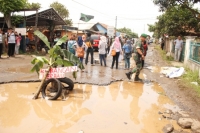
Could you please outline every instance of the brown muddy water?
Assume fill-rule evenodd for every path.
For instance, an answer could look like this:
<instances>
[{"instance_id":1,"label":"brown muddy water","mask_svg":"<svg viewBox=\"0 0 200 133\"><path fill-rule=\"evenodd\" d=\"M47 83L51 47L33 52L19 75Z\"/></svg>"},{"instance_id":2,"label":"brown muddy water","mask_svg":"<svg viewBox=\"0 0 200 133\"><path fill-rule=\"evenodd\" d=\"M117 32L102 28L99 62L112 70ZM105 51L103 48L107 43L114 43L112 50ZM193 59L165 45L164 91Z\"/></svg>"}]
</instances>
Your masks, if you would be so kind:
<instances>
[{"instance_id":1,"label":"brown muddy water","mask_svg":"<svg viewBox=\"0 0 200 133\"><path fill-rule=\"evenodd\" d=\"M179 110L168 97L166 97L162 88L157 83L145 84L129 82L115 82L108 86L99 86L83 84L76 84L74 89L64 101L60 100L53 101L42 99L41 96L36 100L32 100L33 95L40 83L22 83L0 84L0 133L78 133L82 130L85 133L161 133L163 127L167 124L173 124L175 129L179 131L180 127L176 123L176 121L164 119L158 112L168 109Z\"/></svg>"}]
</instances>

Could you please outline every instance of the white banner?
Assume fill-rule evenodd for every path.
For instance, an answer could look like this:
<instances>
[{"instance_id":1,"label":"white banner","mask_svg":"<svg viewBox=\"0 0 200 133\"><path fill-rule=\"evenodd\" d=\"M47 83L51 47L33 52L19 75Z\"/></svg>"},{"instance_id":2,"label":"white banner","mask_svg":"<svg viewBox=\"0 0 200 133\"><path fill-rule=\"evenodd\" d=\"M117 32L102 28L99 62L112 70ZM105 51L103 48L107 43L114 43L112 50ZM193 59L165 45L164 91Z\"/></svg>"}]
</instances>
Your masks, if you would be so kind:
<instances>
[{"instance_id":1,"label":"white banner","mask_svg":"<svg viewBox=\"0 0 200 133\"><path fill-rule=\"evenodd\" d=\"M48 75L47 74L47 79L52 78L62 78L66 77L66 73L70 72L77 71L78 67L77 69L77 66L71 66L67 67L63 67L55 68L51 68ZM44 76L46 71L48 70L46 69L41 69L39 73L39 78L40 80L43 79Z\"/></svg>"},{"instance_id":2,"label":"white banner","mask_svg":"<svg viewBox=\"0 0 200 133\"><path fill-rule=\"evenodd\" d=\"M21 33L21 35L25 36L26 34L26 28L15 28L15 30L18 34Z\"/></svg>"},{"instance_id":3,"label":"white banner","mask_svg":"<svg viewBox=\"0 0 200 133\"><path fill-rule=\"evenodd\" d=\"M112 36L113 37L115 32L115 28L111 26L108 26L107 29L107 34L108 36Z\"/></svg>"}]
</instances>

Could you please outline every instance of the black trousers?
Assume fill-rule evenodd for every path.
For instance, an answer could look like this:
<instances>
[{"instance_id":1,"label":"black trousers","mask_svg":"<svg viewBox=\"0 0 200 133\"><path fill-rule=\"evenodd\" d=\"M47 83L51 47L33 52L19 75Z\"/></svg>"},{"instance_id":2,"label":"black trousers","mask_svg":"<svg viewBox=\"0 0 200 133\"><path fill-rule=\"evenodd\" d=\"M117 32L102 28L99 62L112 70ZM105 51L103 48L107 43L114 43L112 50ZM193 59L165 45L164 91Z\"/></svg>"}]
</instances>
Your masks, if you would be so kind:
<instances>
[{"instance_id":1,"label":"black trousers","mask_svg":"<svg viewBox=\"0 0 200 133\"><path fill-rule=\"evenodd\" d=\"M3 45L4 44L0 43L0 59L3 51Z\"/></svg>"},{"instance_id":2,"label":"black trousers","mask_svg":"<svg viewBox=\"0 0 200 133\"><path fill-rule=\"evenodd\" d=\"M110 50L110 46L108 46L106 50L106 53L109 53Z\"/></svg>"},{"instance_id":3,"label":"black trousers","mask_svg":"<svg viewBox=\"0 0 200 133\"><path fill-rule=\"evenodd\" d=\"M93 64L93 51L94 53L93 48L88 48L86 54L85 64L87 65L88 61L88 58L90 52L91 58L91 64Z\"/></svg>"},{"instance_id":4,"label":"black trousers","mask_svg":"<svg viewBox=\"0 0 200 133\"><path fill-rule=\"evenodd\" d=\"M118 61L120 53L121 52L116 52L116 54L117 55L113 56L112 64L111 68L113 68L116 60L116 69L118 69Z\"/></svg>"},{"instance_id":5,"label":"black trousers","mask_svg":"<svg viewBox=\"0 0 200 133\"><path fill-rule=\"evenodd\" d=\"M144 60L142 60L142 69L144 66Z\"/></svg>"},{"instance_id":6,"label":"black trousers","mask_svg":"<svg viewBox=\"0 0 200 133\"><path fill-rule=\"evenodd\" d=\"M164 47L164 44L161 44L161 48L163 51Z\"/></svg>"},{"instance_id":7,"label":"black trousers","mask_svg":"<svg viewBox=\"0 0 200 133\"><path fill-rule=\"evenodd\" d=\"M8 43L8 54L9 58L10 56L14 56L15 48L15 43Z\"/></svg>"}]
</instances>

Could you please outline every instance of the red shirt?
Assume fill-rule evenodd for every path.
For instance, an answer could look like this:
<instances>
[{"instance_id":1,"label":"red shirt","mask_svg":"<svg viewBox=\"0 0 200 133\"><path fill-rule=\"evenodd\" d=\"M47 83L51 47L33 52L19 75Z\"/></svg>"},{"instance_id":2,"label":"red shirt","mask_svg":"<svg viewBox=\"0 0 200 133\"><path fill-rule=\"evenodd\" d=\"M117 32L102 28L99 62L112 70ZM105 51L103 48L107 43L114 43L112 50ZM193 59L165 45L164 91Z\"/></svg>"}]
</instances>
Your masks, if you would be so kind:
<instances>
[{"instance_id":1,"label":"red shirt","mask_svg":"<svg viewBox=\"0 0 200 133\"><path fill-rule=\"evenodd\" d=\"M143 53L145 57L148 49L148 45L147 44L143 44L143 49L144 49Z\"/></svg>"}]
</instances>

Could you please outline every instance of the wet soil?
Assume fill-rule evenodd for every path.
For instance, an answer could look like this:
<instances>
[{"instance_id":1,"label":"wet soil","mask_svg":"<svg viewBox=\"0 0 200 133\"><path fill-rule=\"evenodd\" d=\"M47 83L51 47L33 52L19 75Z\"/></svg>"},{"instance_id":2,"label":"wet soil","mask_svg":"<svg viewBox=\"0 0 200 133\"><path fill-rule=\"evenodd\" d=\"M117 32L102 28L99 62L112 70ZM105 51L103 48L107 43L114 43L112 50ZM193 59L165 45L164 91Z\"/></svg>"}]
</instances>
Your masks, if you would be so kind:
<instances>
[{"instance_id":1,"label":"wet soil","mask_svg":"<svg viewBox=\"0 0 200 133\"><path fill-rule=\"evenodd\" d=\"M164 95L164 90L156 83L145 84L122 81L113 83L107 86L102 86L83 84L76 84L74 90L70 92L66 99L63 101L59 99L55 101L45 100L40 96L38 100L32 100L33 95L40 83L19 83L1 84L0 99L0 132L5 133L18 132L23 133L27 132L32 133L56 133L54 132L63 133L77 133L82 130L86 133L130 133L134 132L141 133L161 133L163 127L167 124L173 124L176 131L181 129L177 124L175 120L168 120L162 117L158 112L163 112L167 109L171 109L177 111L181 109L173 103L168 97Z\"/></svg>"},{"instance_id":2,"label":"wet soil","mask_svg":"<svg viewBox=\"0 0 200 133\"><path fill-rule=\"evenodd\" d=\"M200 99L199 97L193 89L188 87L189 86L185 86L179 78L170 79L165 77L166 76L161 76L160 71L160 67L173 66L178 66L182 63L175 63L173 62L170 64L165 61L164 62L159 54L159 53L155 48L154 50L154 46L151 46L150 49L151 50L150 52L148 51L149 56L147 56L146 61L146 66L154 66L154 67L156 71L151 71L147 69L144 69L143 72L150 78L156 82L160 84L165 91L166 95L177 105L184 110L188 112L189 112L190 116L199 120L200 120Z\"/></svg>"}]
</instances>

